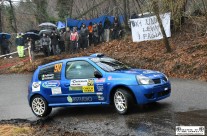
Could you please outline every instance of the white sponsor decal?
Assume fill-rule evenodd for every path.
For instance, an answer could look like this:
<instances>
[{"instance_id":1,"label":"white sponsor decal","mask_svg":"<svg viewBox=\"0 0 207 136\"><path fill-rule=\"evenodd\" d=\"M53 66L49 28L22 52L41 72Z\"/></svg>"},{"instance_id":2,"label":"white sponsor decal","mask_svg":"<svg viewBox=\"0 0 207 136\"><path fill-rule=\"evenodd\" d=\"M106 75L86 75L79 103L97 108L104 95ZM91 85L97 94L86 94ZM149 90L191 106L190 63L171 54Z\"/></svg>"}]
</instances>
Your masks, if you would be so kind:
<instances>
[{"instance_id":1,"label":"white sponsor decal","mask_svg":"<svg viewBox=\"0 0 207 136\"><path fill-rule=\"evenodd\" d=\"M61 87L54 87L52 88L51 89L53 95L59 94L62 94Z\"/></svg>"},{"instance_id":2,"label":"white sponsor decal","mask_svg":"<svg viewBox=\"0 0 207 136\"><path fill-rule=\"evenodd\" d=\"M41 82L33 82L32 85L32 92L36 92L41 90L40 89Z\"/></svg>"},{"instance_id":3,"label":"white sponsor decal","mask_svg":"<svg viewBox=\"0 0 207 136\"><path fill-rule=\"evenodd\" d=\"M88 84L88 79L72 79L70 82L70 86L87 86Z\"/></svg>"},{"instance_id":4,"label":"white sponsor decal","mask_svg":"<svg viewBox=\"0 0 207 136\"><path fill-rule=\"evenodd\" d=\"M205 135L205 126L176 126L176 135Z\"/></svg>"}]
</instances>

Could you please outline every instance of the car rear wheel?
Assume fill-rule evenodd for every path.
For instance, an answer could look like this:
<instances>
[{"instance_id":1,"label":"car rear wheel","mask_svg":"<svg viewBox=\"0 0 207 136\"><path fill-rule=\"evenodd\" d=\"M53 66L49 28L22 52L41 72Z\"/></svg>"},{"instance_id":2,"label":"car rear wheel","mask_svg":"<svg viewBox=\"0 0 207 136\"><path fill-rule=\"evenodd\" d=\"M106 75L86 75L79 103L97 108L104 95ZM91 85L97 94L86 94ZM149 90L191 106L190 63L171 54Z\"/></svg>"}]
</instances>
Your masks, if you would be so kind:
<instances>
[{"instance_id":1,"label":"car rear wheel","mask_svg":"<svg viewBox=\"0 0 207 136\"><path fill-rule=\"evenodd\" d=\"M52 107L49 107L47 101L41 96L34 96L31 101L31 108L34 114L39 117L44 117L50 114L52 110Z\"/></svg>"},{"instance_id":2,"label":"car rear wheel","mask_svg":"<svg viewBox=\"0 0 207 136\"><path fill-rule=\"evenodd\" d=\"M126 89L122 88L118 88L115 92L114 97L114 105L116 109L119 114L126 114L129 110L132 105L132 97L130 93L128 93Z\"/></svg>"}]
</instances>

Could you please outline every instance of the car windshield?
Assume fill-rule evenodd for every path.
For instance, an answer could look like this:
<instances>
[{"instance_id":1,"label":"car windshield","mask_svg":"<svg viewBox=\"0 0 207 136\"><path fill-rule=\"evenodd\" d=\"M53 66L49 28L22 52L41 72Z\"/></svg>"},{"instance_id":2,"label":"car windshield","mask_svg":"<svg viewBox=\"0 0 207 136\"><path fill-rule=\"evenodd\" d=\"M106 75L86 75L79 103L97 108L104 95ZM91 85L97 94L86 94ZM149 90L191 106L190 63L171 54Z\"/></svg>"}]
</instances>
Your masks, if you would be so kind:
<instances>
[{"instance_id":1,"label":"car windshield","mask_svg":"<svg viewBox=\"0 0 207 136\"><path fill-rule=\"evenodd\" d=\"M123 70L130 69L130 67L114 59L106 57L102 57L104 58L92 58L91 60L98 65L98 66L104 70L109 72L114 71Z\"/></svg>"}]
</instances>

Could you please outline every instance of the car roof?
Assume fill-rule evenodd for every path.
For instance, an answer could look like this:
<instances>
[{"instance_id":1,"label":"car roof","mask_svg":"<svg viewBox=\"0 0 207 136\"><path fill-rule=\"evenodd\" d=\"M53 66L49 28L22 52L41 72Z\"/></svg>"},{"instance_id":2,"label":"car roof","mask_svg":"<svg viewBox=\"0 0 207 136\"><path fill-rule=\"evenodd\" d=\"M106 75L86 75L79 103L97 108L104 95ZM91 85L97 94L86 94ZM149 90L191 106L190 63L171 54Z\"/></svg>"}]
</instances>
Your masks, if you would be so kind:
<instances>
[{"instance_id":1,"label":"car roof","mask_svg":"<svg viewBox=\"0 0 207 136\"><path fill-rule=\"evenodd\" d=\"M61 63L69 61L82 60L87 60L93 58L97 58L104 57L106 56L102 55L98 57L97 56L101 54L93 54L89 56L77 57L65 59L60 60L52 62L42 65L41 65L37 68L40 68L51 65L59 63Z\"/></svg>"}]
</instances>

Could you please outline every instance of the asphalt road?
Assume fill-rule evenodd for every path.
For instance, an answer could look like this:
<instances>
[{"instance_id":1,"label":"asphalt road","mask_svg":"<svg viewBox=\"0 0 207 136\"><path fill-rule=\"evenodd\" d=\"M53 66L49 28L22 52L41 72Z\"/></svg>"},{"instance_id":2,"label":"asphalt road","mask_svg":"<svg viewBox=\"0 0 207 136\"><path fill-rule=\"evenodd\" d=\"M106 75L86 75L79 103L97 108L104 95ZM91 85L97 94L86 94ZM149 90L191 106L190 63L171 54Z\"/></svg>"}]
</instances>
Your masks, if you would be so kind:
<instances>
[{"instance_id":1,"label":"asphalt road","mask_svg":"<svg viewBox=\"0 0 207 136\"><path fill-rule=\"evenodd\" d=\"M139 135L143 136L166 135L175 135L175 126L185 125L200 126L205 126L207 129L207 83L198 81L175 79L171 79L172 87L172 92L171 97L153 104L142 106L136 106L130 114L126 115L118 115L112 106L102 107L84 107L58 108L54 109L51 115L47 119L43 119L48 126L52 126L61 130L67 131L71 131L84 132L91 135ZM27 99L27 87L32 75L0 75L0 120L19 119L36 120L38 119L33 114L28 104Z\"/></svg>"}]
</instances>

